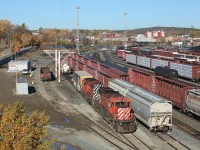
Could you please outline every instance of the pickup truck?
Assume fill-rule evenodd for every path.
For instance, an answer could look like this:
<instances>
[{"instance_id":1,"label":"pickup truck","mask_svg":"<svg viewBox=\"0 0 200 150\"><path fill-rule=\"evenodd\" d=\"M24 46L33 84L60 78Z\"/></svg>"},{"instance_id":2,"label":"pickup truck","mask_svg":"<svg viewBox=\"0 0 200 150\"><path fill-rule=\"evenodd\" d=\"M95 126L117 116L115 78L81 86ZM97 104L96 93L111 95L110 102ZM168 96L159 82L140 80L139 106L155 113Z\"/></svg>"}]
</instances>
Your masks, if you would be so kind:
<instances>
[{"instance_id":1,"label":"pickup truck","mask_svg":"<svg viewBox=\"0 0 200 150\"><path fill-rule=\"evenodd\" d=\"M22 71L23 75L29 75L30 73L30 71L26 69L25 69Z\"/></svg>"}]
</instances>

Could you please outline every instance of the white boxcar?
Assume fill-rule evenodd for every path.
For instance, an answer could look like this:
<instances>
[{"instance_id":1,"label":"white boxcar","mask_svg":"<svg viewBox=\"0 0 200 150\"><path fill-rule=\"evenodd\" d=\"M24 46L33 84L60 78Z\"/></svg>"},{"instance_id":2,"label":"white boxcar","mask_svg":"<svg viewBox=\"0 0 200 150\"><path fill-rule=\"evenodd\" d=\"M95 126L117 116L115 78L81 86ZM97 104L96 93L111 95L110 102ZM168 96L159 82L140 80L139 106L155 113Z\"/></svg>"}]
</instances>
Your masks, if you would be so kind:
<instances>
[{"instance_id":1,"label":"white boxcar","mask_svg":"<svg viewBox=\"0 0 200 150\"><path fill-rule=\"evenodd\" d=\"M133 64L137 64L137 56L132 54L126 54L126 62Z\"/></svg>"},{"instance_id":2,"label":"white boxcar","mask_svg":"<svg viewBox=\"0 0 200 150\"><path fill-rule=\"evenodd\" d=\"M158 66L162 66L163 67L167 66L168 67L169 66L169 62L165 60L154 59L150 60L152 61L151 64L151 68L154 69Z\"/></svg>"},{"instance_id":3,"label":"white boxcar","mask_svg":"<svg viewBox=\"0 0 200 150\"><path fill-rule=\"evenodd\" d=\"M123 80L118 79L114 79L109 82L108 86L116 91L119 91L119 93L128 98L132 101L132 103L134 110L136 118L145 124L149 127L150 131L163 130L167 131L166 130L170 131L172 128L172 106L171 102L165 99L147 91L140 88Z\"/></svg>"},{"instance_id":4,"label":"white boxcar","mask_svg":"<svg viewBox=\"0 0 200 150\"><path fill-rule=\"evenodd\" d=\"M147 57L139 56L137 56L137 65L149 68L151 67L151 59Z\"/></svg>"},{"instance_id":5,"label":"white boxcar","mask_svg":"<svg viewBox=\"0 0 200 150\"><path fill-rule=\"evenodd\" d=\"M192 77L193 70L192 72L192 65L187 64L183 64L172 62L170 62L170 69L174 69L178 71L178 75L186 78L192 79L193 75Z\"/></svg>"}]
</instances>

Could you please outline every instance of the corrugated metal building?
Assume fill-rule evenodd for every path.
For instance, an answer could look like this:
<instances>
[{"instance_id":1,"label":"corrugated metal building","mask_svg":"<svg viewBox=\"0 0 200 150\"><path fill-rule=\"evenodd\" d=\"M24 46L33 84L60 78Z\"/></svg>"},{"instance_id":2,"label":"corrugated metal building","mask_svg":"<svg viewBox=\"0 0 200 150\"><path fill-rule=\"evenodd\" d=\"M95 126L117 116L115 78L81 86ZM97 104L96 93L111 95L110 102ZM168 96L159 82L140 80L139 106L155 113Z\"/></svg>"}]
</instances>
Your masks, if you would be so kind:
<instances>
[{"instance_id":1,"label":"corrugated metal building","mask_svg":"<svg viewBox=\"0 0 200 150\"><path fill-rule=\"evenodd\" d=\"M25 78L19 77L21 78L17 78L16 89L16 94L19 95L27 95L28 93L28 82L26 78Z\"/></svg>"},{"instance_id":2,"label":"corrugated metal building","mask_svg":"<svg viewBox=\"0 0 200 150\"><path fill-rule=\"evenodd\" d=\"M23 69L30 70L31 68L31 64L30 60L19 60L17 61L10 61L8 64L8 72L13 72L20 71L18 72L25 70Z\"/></svg>"}]
</instances>

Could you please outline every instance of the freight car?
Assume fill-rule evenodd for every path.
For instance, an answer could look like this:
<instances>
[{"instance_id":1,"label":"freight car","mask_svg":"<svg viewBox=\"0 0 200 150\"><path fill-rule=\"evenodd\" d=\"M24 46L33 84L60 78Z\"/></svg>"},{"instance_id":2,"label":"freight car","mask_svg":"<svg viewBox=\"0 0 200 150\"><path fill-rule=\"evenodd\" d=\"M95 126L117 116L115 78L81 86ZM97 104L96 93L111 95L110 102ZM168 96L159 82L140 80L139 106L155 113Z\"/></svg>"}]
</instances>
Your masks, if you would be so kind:
<instances>
[{"instance_id":1,"label":"freight car","mask_svg":"<svg viewBox=\"0 0 200 150\"><path fill-rule=\"evenodd\" d=\"M117 131L115 132L124 133L130 133L135 132L137 128L133 111L131 104L131 101L127 98L116 92L110 88L104 87L102 87L102 83L92 77L92 75L91 75L85 71L75 71L73 81L75 86L87 99L92 106L99 112L103 119L104 119L113 126L113 128Z\"/></svg>"},{"instance_id":2,"label":"freight car","mask_svg":"<svg viewBox=\"0 0 200 150\"><path fill-rule=\"evenodd\" d=\"M164 131L171 131L172 129L172 106L171 102L163 98L149 92L125 81L118 79L114 79L109 82L109 87L117 91L124 96L130 99L132 102L136 118L142 122L149 127L150 131L157 131L155 130Z\"/></svg>"},{"instance_id":3,"label":"freight car","mask_svg":"<svg viewBox=\"0 0 200 150\"><path fill-rule=\"evenodd\" d=\"M16 56L20 56L28 52L33 48L31 47L26 47L28 48L21 49L16 55L11 53L12 52L8 52L7 55L4 56L0 58L0 66L2 66L12 60L15 59Z\"/></svg>"},{"instance_id":4,"label":"freight car","mask_svg":"<svg viewBox=\"0 0 200 150\"><path fill-rule=\"evenodd\" d=\"M110 71L112 68L102 64L101 63L91 62L91 60L84 58L77 54L72 54L67 60L69 65L72 70L80 70L78 67L78 63L82 62L83 63L82 70L86 70L88 72L93 75L94 78L98 80L105 86L107 86L109 81L113 78L117 78L125 80L125 79L129 81L129 82L142 88L153 93L154 93L171 101L173 105L182 110L186 112L188 112L200 116L200 101L199 96L200 98L200 93L195 87L191 87L186 84L181 83L177 81L164 78L160 76L157 76L154 74L143 71L140 69L129 69L127 75L121 74L113 76L113 73ZM154 67L159 64L160 65L167 66L169 62L168 61L160 60L161 61L157 60L155 61L151 61L154 62ZM134 62L134 59L137 63L137 59L136 55L131 55L134 57L131 57ZM195 69L195 65L191 68ZM193 70L193 72L196 72L197 70ZM188 70L187 66L185 69ZM92 67L91 69L91 65L93 65ZM184 71L181 73L185 73ZM190 72L190 73L195 74L191 72ZM198 77L197 75L194 76ZM122 77L125 76L126 78ZM151 65L152 66L153 62Z\"/></svg>"},{"instance_id":5,"label":"freight car","mask_svg":"<svg viewBox=\"0 0 200 150\"><path fill-rule=\"evenodd\" d=\"M51 79L51 72L49 68L50 67L41 67L40 70L40 79L43 81L47 80L45 81L50 81Z\"/></svg>"},{"instance_id":6,"label":"freight car","mask_svg":"<svg viewBox=\"0 0 200 150\"><path fill-rule=\"evenodd\" d=\"M162 59L149 57L136 55L132 54L127 54L126 57L126 62L132 64L140 66L146 68L150 69L154 69L158 66L167 67L170 69L172 69L177 70L178 74L180 77L194 81L199 81L200 79L200 65L198 64L196 64L184 63L173 60L164 60Z\"/></svg>"},{"instance_id":7,"label":"freight car","mask_svg":"<svg viewBox=\"0 0 200 150\"><path fill-rule=\"evenodd\" d=\"M200 91L194 87L191 86L185 83L180 82L173 80L168 79L160 76L157 76L151 73L148 73L140 69L129 69L128 73L129 77L129 82L142 88L146 90L156 94L171 101L173 106L175 106L179 109L185 112L194 114L198 116L200 116Z\"/></svg>"},{"instance_id":8,"label":"freight car","mask_svg":"<svg viewBox=\"0 0 200 150\"><path fill-rule=\"evenodd\" d=\"M174 69L170 69L166 67L157 66L154 71L157 76L162 76L173 80L177 80L178 78L178 71Z\"/></svg>"}]
</instances>

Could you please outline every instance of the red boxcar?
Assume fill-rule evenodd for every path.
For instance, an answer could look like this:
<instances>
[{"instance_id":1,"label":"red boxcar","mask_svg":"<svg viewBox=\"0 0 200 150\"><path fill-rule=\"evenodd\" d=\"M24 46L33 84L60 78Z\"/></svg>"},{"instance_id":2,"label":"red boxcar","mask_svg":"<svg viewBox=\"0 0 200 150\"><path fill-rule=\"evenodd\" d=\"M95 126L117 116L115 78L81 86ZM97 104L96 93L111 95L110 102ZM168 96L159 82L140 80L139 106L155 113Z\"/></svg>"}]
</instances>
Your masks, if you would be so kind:
<instances>
[{"instance_id":1,"label":"red boxcar","mask_svg":"<svg viewBox=\"0 0 200 150\"><path fill-rule=\"evenodd\" d=\"M83 59L83 63L88 66L89 66L90 63L89 62L90 60L89 59L84 57Z\"/></svg>"},{"instance_id":2,"label":"red boxcar","mask_svg":"<svg viewBox=\"0 0 200 150\"><path fill-rule=\"evenodd\" d=\"M156 78L156 94L157 94L165 98L170 100L174 106L178 106L176 107L183 109L185 108L185 99L187 95L188 90L193 89L195 89L195 87L192 87L186 84L180 83L180 82L168 79L158 76Z\"/></svg>"},{"instance_id":3,"label":"red boxcar","mask_svg":"<svg viewBox=\"0 0 200 150\"><path fill-rule=\"evenodd\" d=\"M90 60L90 65L88 66L94 69L97 69L98 67L98 62L94 60Z\"/></svg>"},{"instance_id":4,"label":"red boxcar","mask_svg":"<svg viewBox=\"0 0 200 150\"><path fill-rule=\"evenodd\" d=\"M74 54L74 58L77 62L78 60L79 55L78 54Z\"/></svg>"},{"instance_id":5,"label":"red boxcar","mask_svg":"<svg viewBox=\"0 0 200 150\"><path fill-rule=\"evenodd\" d=\"M125 50L118 50L117 52L117 56L120 57L122 57L123 53Z\"/></svg>"},{"instance_id":6,"label":"red boxcar","mask_svg":"<svg viewBox=\"0 0 200 150\"><path fill-rule=\"evenodd\" d=\"M111 78L115 78L122 79L126 81L129 81L129 78L128 73L126 73L114 68L113 68L109 70L108 74Z\"/></svg>"},{"instance_id":7,"label":"red boxcar","mask_svg":"<svg viewBox=\"0 0 200 150\"><path fill-rule=\"evenodd\" d=\"M80 62L78 62L78 66L79 70L84 70L85 71L87 66L84 64Z\"/></svg>"},{"instance_id":8,"label":"red boxcar","mask_svg":"<svg viewBox=\"0 0 200 150\"><path fill-rule=\"evenodd\" d=\"M82 55L78 55L78 62L81 62L83 58L83 56Z\"/></svg>"},{"instance_id":9,"label":"red boxcar","mask_svg":"<svg viewBox=\"0 0 200 150\"><path fill-rule=\"evenodd\" d=\"M108 87L108 83L111 79L111 77L103 73L99 72L98 71L98 75L96 79L100 81L103 85L103 86Z\"/></svg>"},{"instance_id":10,"label":"red boxcar","mask_svg":"<svg viewBox=\"0 0 200 150\"><path fill-rule=\"evenodd\" d=\"M129 78L129 82L133 84L138 85L138 86L143 88L151 92L155 93L156 87L156 80L154 75L141 70L142 69L129 69L128 72Z\"/></svg>"},{"instance_id":11,"label":"red boxcar","mask_svg":"<svg viewBox=\"0 0 200 150\"><path fill-rule=\"evenodd\" d=\"M84 71L86 71L92 75L93 75L94 78L96 75L97 70L96 72L96 70L88 66L86 66L86 70Z\"/></svg>"},{"instance_id":12,"label":"red boxcar","mask_svg":"<svg viewBox=\"0 0 200 150\"><path fill-rule=\"evenodd\" d=\"M98 67L95 69L98 69L98 71L104 73L104 74L108 74L109 73L111 68L108 66L104 64L100 63L98 63Z\"/></svg>"}]
</instances>

